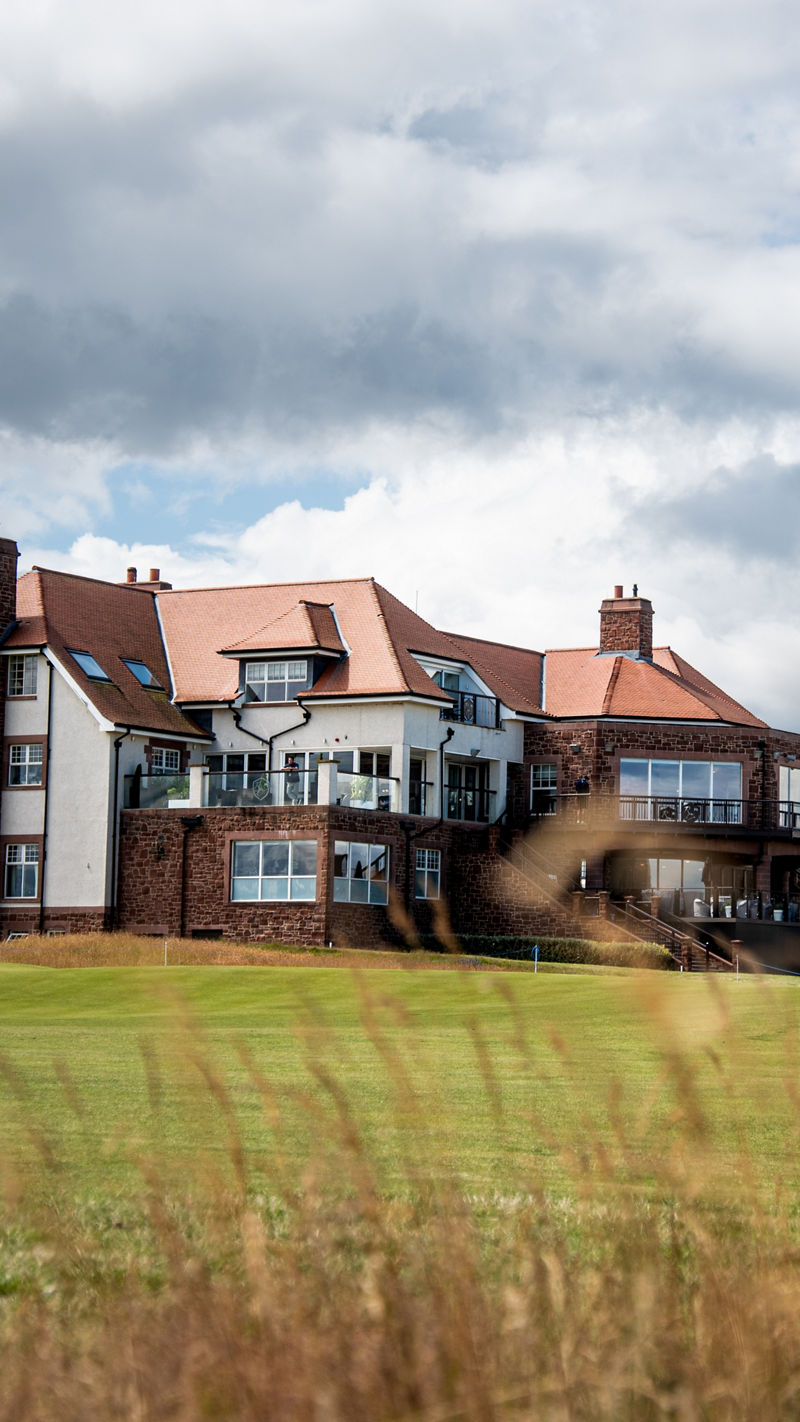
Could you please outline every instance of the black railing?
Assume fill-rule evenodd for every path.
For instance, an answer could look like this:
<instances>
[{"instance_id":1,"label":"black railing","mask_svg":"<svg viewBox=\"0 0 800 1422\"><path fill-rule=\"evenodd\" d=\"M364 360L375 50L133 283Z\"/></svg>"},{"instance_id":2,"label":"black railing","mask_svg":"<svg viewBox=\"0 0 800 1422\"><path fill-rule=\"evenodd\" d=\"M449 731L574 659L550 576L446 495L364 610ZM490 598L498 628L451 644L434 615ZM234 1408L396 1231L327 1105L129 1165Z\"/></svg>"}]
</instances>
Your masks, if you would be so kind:
<instances>
[{"instance_id":1,"label":"black railing","mask_svg":"<svg viewBox=\"0 0 800 1422\"><path fill-rule=\"evenodd\" d=\"M743 811L748 804L739 799L709 799L696 797L619 795L619 817L624 820L638 820L666 822L679 822L683 824L706 824L739 825L743 823Z\"/></svg>"},{"instance_id":2,"label":"black railing","mask_svg":"<svg viewBox=\"0 0 800 1422\"><path fill-rule=\"evenodd\" d=\"M445 805L445 819L475 822L484 822L490 819L491 796L497 792L486 788L446 785L444 789Z\"/></svg>"},{"instance_id":3,"label":"black railing","mask_svg":"<svg viewBox=\"0 0 800 1422\"><path fill-rule=\"evenodd\" d=\"M691 796L641 796L624 794L586 793L553 794L534 792L530 815L531 820L557 819L564 824L589 824L598 826L619 823L629 828L635 825L690 830L694 828L708 832L741 829L785 836L800 837L800 802L781 800L706 798Z\"/></svg>"},{"instance_id":4,"label":"black railing","mask_svg":"<svg viewBox=\"0 0 800 1422\"><path fill-rule=\"evenodd\" d=\"M440 709L440 719L479 727L496 728L500 726L499 703L497 698L466 691L453 692L453 706Z\"/></svg>"}]
</instances>

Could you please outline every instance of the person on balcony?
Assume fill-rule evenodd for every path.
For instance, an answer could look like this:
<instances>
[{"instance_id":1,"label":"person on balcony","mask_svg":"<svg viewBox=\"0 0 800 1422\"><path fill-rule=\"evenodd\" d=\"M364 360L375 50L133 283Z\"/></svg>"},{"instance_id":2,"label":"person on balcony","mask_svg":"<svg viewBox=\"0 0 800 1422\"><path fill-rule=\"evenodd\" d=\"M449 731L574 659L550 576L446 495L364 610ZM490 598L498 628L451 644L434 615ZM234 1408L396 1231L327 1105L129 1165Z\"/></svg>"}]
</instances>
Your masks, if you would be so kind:
<instances>
[{"instance_id":1,"label":"person on balcony","mask_svg":"<svg viewBox=\"0 0 800 1422\"><path fill-rule=\"evenodd\" d=\"M299 803L302 797L302 792L299 768L294 756L290 754L287 758L284 766L285 774L286 798L290 803L295 804Z\"/></svg>"}]
</instances>

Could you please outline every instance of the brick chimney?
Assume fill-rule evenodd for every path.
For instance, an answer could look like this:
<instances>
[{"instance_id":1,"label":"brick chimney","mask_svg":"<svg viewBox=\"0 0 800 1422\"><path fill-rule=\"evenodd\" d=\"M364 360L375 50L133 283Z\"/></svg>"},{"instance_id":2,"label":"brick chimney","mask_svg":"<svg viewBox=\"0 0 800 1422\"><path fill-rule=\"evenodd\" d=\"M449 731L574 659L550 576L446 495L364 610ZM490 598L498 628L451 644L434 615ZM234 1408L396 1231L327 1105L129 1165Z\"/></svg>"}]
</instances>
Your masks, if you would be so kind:
<instances>
[{"instance_id":1,"label":"brick chimney","mask_svg":"<svg viewBox=\"0 0 800 1422\"><path fill-rule=\"evenodd\" d=\"M624 654L641 659L652 660L652 632L653 610L650 600L637 596L638 590L634 585L634 596L625 598L622 585L616 585L612 598L603 599L600 611L600 654Z\"/></svg>"},{"instance_id":2,"label":"brick chimney","mask_svg":"<svg viewBox=\"0 0 800 1422\"><path fill-rule=\"evenodd\" d=\"M16 618L16 580L18 549L15 540L0 537L0 637Z\"/></svg>"}]
</instances>

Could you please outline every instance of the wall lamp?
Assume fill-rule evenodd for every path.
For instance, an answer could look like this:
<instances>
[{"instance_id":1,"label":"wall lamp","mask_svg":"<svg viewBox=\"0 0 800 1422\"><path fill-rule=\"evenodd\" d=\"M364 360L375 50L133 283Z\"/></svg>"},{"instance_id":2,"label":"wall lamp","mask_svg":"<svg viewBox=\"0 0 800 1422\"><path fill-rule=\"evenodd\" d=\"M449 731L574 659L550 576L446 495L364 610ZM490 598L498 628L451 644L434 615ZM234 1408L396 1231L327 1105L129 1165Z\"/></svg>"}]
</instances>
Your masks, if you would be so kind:
<instances>
[{"instance_id":1,"label":"wall lamp","mask_svg":"<svg viewBox=\"0 0 800 1422\"><path fill-rule=\"evenodd\" d=\"M470 756L473 758L477 758L480 754L480 747L475 748L470 748Z\"/></svg>"},{"instance_id":2,"label":"wall lamp","mask_svg":"<svg viewBox=\"0 0 800 1422\"><path fill-rule=\"evenodd\" d=\"M608 754L613 754L617 746L612 742L605 742L604 747L604 752Z\"/></svg>"},{"instance_id":3,"label":"wall lamp","mask_svg":"<svg viewBox=\"0 0 800 1422\"><path fill-rule=\"evenodd\" d=\"M570 743L570 750L575 754L580 753L582 746L578 743Z\"/></svg>"}]
</instances>

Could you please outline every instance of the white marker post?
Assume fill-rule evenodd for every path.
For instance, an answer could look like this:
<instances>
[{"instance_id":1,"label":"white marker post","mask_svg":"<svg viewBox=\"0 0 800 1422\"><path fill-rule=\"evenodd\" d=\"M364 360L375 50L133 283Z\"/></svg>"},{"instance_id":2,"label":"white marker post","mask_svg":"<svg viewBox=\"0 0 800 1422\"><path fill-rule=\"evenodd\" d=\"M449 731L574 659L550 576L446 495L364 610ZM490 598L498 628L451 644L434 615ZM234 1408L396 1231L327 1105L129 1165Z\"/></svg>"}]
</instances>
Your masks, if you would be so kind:
<instances>
[{"instance_id":1,"label":"white marker post","mask_svg":"<svg viewBox=\"0 0 800 1422\"><path fill-rule=\"evenodd\" d=\"M164 944L164 966L167 967L167 940L165 937Z\"/></svg>"}]
</instances>

